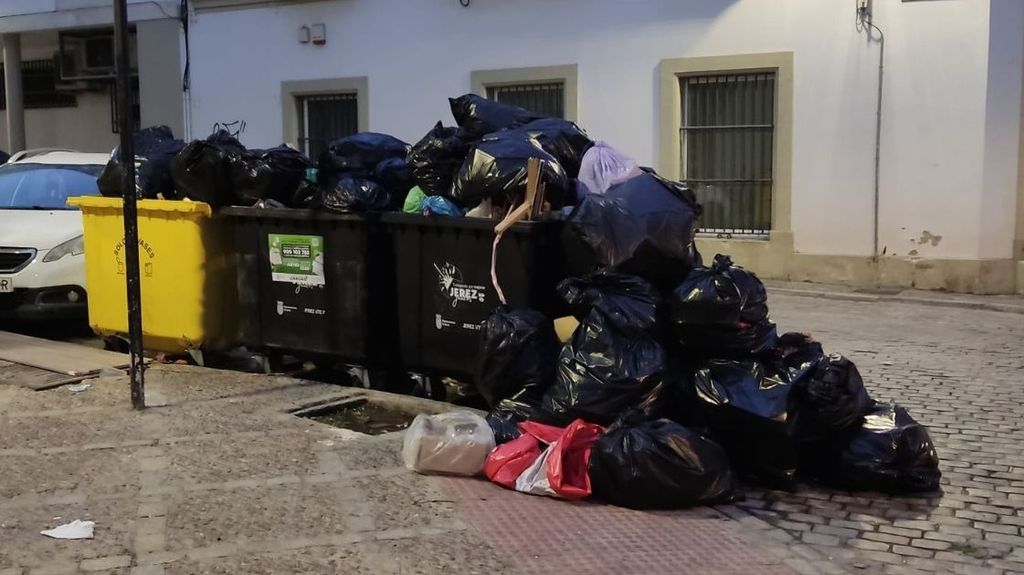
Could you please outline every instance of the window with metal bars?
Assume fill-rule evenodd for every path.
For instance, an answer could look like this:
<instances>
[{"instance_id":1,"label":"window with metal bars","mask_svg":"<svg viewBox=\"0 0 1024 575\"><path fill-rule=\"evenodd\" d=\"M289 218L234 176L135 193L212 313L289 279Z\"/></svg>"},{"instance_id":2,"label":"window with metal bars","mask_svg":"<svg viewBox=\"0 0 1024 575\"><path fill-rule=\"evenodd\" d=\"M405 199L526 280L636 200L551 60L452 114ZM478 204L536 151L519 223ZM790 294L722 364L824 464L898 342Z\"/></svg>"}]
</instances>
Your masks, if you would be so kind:
<instances>
[{"instance_id":1,"label":"window with metal bars","mask_svg":"<svg viewBox=\"0 0 1024 575\"><path fill-rule=\"evenodd\" d=\"M718 234L726 237L736 235L766 237L771 229L775 115L775 72L759 72L755 73L731 73L680 77L682 110L681 143L681 177L695 192L704 209L701 219L701 232Z\"/></svg>"},{"instance_id":2,"label":"window with metal bars","mask_svg":"<svg viewBox=\"0 0 1024 575\"><path fill-rule=\"evenodd\" d=\"M517 106L533 112L564 119L565 109L565 86L563 80L553 82L541 82L487 87L487 97L492 100Z\"/></svg>"},{"instance_id":3,"label":"window with metal bars","mask_svg":"<svg viewBox=\"0 0 1024 575\"><path fill-rule=\"evenodd\" d=\"M297 97L300 111L299 134L300 150L310 157L315 159L326 149L332 140L358 133L358 98L356 93L302 96Z\"/></svg>"},{"instance_id":4,"label":"window with metal bars","mask_svg":"<svg viewBox=\"0 0 1024 575\"><path fill-rule=\"evenodd\" d=\"M24 108L31 109L77 107L77 98L74 93L58 91L56 87L57 71L53 60L30 60L22 62L22 77ZM0 109L6 109L6 96L0 89ZM2 63L0 66L0 86L4 85L5 80Z\"/></svg>"}]
</instances>

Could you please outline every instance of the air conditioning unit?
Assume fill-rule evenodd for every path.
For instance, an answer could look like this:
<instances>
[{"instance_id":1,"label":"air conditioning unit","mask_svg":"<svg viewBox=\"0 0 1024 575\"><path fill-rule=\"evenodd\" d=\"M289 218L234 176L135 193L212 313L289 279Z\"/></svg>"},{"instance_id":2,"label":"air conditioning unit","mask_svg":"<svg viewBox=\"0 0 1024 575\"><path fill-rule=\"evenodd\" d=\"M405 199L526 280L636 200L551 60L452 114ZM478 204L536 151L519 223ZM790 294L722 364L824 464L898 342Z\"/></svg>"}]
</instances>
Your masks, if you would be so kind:
<instances>
[{"instance_id":1,"label":"air conditioning unit","mask_svg":"<svg viewBox=\"0 0 1024 575\"><path fill-rule=\"evenodd\" d=\"M64 83L99 80L113 80L116 76L116 66L113 30L109 28L101 29L62 31L59 36L58 73L60 81ZM137 74L137 58L136 37L133 30L129 40L130 57L132 72Z\"/></svg>"}]
</instances>

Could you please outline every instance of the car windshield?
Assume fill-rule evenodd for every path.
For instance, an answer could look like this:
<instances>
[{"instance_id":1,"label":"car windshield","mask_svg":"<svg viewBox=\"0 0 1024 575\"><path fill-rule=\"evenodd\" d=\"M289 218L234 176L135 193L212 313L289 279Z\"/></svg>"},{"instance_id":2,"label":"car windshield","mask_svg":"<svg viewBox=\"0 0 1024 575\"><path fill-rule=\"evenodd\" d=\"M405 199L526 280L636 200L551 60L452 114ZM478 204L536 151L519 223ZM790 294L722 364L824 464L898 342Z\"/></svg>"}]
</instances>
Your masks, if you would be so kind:
<instances>
[{"instance_id":1,"label":"car windshield","mask_svg":"<svg viewBox=\"0 0 1024 575\"><path fill-rule=\"evenodd\" d=\"M99 194L97 179L103 167L98 165L15 164L0 165L0 209L75 209L66 205L67 198L78 196L94 196Z\"/></svg>"}]
</instances>

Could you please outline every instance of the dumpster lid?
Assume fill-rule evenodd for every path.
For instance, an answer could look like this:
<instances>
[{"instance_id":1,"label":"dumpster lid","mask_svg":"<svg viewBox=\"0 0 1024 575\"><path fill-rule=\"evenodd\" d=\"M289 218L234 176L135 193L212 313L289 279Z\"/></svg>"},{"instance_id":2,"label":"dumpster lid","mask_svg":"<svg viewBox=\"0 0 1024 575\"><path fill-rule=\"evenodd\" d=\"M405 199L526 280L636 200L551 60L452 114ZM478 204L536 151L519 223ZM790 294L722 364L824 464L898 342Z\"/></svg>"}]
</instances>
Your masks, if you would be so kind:
<instances>
[{"instance_id":1,"label":"dumpster lid","mask_svg":"<svg viewBox=\"0 0 1024 575\"><path fill-rule=\"evenodd\" d=\"M137 201L138 211L157 212L169 212L203 214L208 216L212 214L212 208L207 203L182 200L167 200L141 199ZM95 209L122 209L124 199L115 197L82 196L69 198L67 204L84 210Z\"/></svg>"},{"instance_id":2,"label":"dumpster lid","mask_svg":"<svg viewBox=\"0 0 1024 575\"><path fill-rule=\"evenodd\" d=\"M218 211L219 215L231 217L299 220L342 221L374 221L380 218L380 213L350 214L341 214L309 209L277 208L243 207L225 207Z\"/></svg>"},{"instance_id":3,"label":"dumpster lid","mask_svg":"<svg viewBox=\"0 0 1024 575\"><path fill-rule=\"evenodd\" d=\"M386 223L424 227L454 229L487 230L493 233L495 227L500 221L486 218L460 217L452 217L432 215L425 215L393 212L383 214L382 221ZM521 221L517 222L510 227L508 231L520 231L557 225L563 222L558 219L545 219L543 220Z\"/></svg>"}]
</instances>

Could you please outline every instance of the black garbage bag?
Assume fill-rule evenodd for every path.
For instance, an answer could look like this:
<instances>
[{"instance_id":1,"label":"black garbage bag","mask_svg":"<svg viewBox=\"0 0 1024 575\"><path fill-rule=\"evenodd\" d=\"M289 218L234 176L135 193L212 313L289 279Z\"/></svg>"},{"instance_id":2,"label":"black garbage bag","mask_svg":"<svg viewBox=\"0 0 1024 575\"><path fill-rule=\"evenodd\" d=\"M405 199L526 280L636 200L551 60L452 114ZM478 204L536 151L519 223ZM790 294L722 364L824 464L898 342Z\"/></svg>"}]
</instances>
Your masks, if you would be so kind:
<instances>
[{"instance_id":1,"label":"black garbage bag","mask_svg":"<svg viewBox=\"0 0 1024 575\"><path fill-rule=\"evenodd\" d=\"M154 126L136 132L133 137L136 173L136 192L138 197L148 199L178 199L172 176L172 165L176 156L186 146L183 141L175 139L171 130L166 126ZM101 195L109 197L123 197L122 177L123 173L120 162L120 150L118 146L114 151L110 160L99 177L97 182Z\"/></svg>"},{"instance_id":2,"label":"black garbage bag","mask_svg":"<svg viewBox=\"0 0 1024 575\"><path fill-rule=\"evenodd\" d=\"M733 264L728 255L717 254L711 267L694 268L674 291L670 301L670 316L675 335L683 346L700 354L716 357L743 357L769 351L776 347L777 331L769 319L766 290L755 274Z\"/></svg>"},{"instance_id":3,"label":"black garbage bag","mask_svg":"<svg viewBox=\"0 0 1024 575\"><path fill-rule=\"evenodd\" d=\"M614 186L605 194L587 194L569 216L569 246L580 273L602 268L611 268L618 272L640 276L663 288L674 287L690 273L696 251L693 245L693 221L699 210L698 204L677 188L650 174L641 174Z\"/></svg>"},{"instance_id":4,"label":"black garbage bag","mask_svg":"<svg viewBox=\"0 0 1024 575\"><path fill-rule=\"evenodd\" d=\"M791 406L791 422L800 441L807 443L828 442L833 441L845 431L860 426L864 416L872 407L873 403L866 390L859 372L853 363L839 354L821 358L792 381Z\"/></svg>"},{"instance_id":5,"label":"black garbage bag","mask_svg":"<svg viewBox=\"0 0 1024 575\"><path fill-rule=\"evenodd\" d=\"M734 496L735 483L727 454L724 449L712 440L667 419L646 420L634 413L627 413L608 429L592 447L588 469L594 496L615 505L636 509L673 509L728 501Z\"/></svg>"},{"instance_id":6,"label":"black garbage bag","mask_svg":"<svg viewBox=\"0 0 1024 575\"><path fill-rule=\"evenodd\" d=\"M473 94L466 94L457 98L449 98L450 107L463 139L474 140L496 131L519 127L545 116L516 106L501 103Z\"/></svg>"},{"instance_id":7,"label":"black garbage bag","mask_svg":"<svg viewBox=\"0 0 1024 575\"><path fill-rule=\"evenodd\" d=\"M370 180L348 176L341 176L328 181L326 185L321 186L322 194L322 205L325 210L338 213L354 213L377 212L388 210L392 202L391 196L376 183Z\"/></svg>"},{"instance_id":8,"label":"black garbage bag","mask_svg":"<svg viewBox=\"0 0 1024 575\"><path fill-rule=\"evenodd\" d=\"M319 169L326 175L341 173L361 177L370 177L377 165L390 158L405 158L409 150L408 144L390 135L372 132L362 132L330 142L329 148L322 153L318 159Z\"/></svg>"},{"instance_id":9,"label":"black garbage bag","mask_svg":"<svg viewBox=\"0 0 1024 575\"><path fill-rule=\"evenodd\" d=\"M938 456L926 427L915 421L904 408L898 405L877 403L865 417L862 426L854 430L844 439L833 444L830 450L822 450L802 463L801 467L811 475L826 483L842 489L876 491L891 493L926 492L937 490L941 476Z\"/></svg>"},{"instance_id":10,"label":"black garbage bag","mask_svg":"<svg viewBox=\"0 0 1024 575\"><path fill-rule=\"evenodd\" d=\"M579 173L582 157L594 143L582 129L572 122L557 118L543 118L530 122L515 130L524 133L538 141L543 149L553 156L562 166L569 178L575 179Z\"/></svg>"},{"instance_id":11,"label":"black garbage bag","mask_svg":"<svg viewBox=\"0 0 1024 575\"><path fill-rule=\"evenodd\" d=\"M174 184L180 196L196 201L205 202L215 207L229 205L235 200L232 188L231 163L246 151L243 145L225 130L220 130L204 140L196 140L185 146L173 161L172 170Z\"/></svg>"},{"instance_id":12,"label":"black garbage bag","mask_svg":"<svg viewBox=\"0 0 1024 575\"><path fill-rule=\"evenodd\" d=\"M778 371L788 371L790 381L794 382L800 379L817 365L825 356L824 352L820 343L812 339L808 334L796 332L788 332L778 337L775 346L761 355L763 359L773 363Z\"/></svg>"},{"instance_id":13,"label":"black garbage bag","mask_svg":"<svg viewBox=\"0 0 1024 575\"><path fill-rule=\"evenodd\" d=\"M496 444L502 444L517 438L522 434L517 424L529 420L549 421L540 407L541 393L538 389L526 388L512 396L501 400L491 410L485 418L494 433Z\"/></svg>"},{"instance_id":14,"label":"black garbage bag","mask_svg":"<svg viewBox=\"0 0 1024 575\"><path fill-rule=\"evenodd\" d=\"M405 158L390 158L382 161L374 169L373 179L390 194L392 198L405 198L411 188L416 185L413 173Z\"/></svg>"},{"instance_id":15,"label":"black garbage bag","mask_svg":"<svg viewBox=\"0 0 1024 575\"><path fill-rule=\"evenodd\" d=\"M471 141L465 140L457 135L458 129L445 127L439 121L423 138L412 147L407 157L407 161L413 172L416 182L427 196L450 196L453 182L463 164L472 145Z\"/></svg>"},{"instance_id":16,"label":"black garbage bag","mask_svg":"<svg viewBox=\"0 0 1024 575\"><path fill-rule=\"evenodd\" d=\"M541 407L553 423L565 425L577 418L603 425L609 424L628 408L639 408L649 415L660 414L667 387L665 379L666 355L655 334L657 295L653 288L640 278L609 274L600 274L585 280L566 280L559 286L559 290L581 320L570 341L563 347L559 356L557 381L545 392Z\"/></svg>"},{"instance_id":17,"label":"black garbage bag","mask_svg":"<svg viewBox=\"0 0 1024 575\"><path fill-rule=\"evenodd\" d=\"M323 203L324 195L323 189L318 184L304 179L299 184L291 201L286 203L290 206L295 208L314 209L324 209Z\"/></svg>"},{"instance_id":18,"label":"black garbage bag","mask_svg":"<svg viewBox=\"0 0 1024 575\"><path fill-rule=\"evenodd\" d=\"M494 406L501 400L527 389L543 391L554 381L560 345L552 320L536 310L528 309L513 309L503 306L493 312L484 325L476 383L478 390L489 405Z\"/></svg>"},{"instance_id":19,"label":"black garbage bag","mask_svg":"<svg viewBox=\"0 0 1024 575\"><path fill-rule=\"evenodd\" d=\"M570 313L582 323L594 309L606 317L618 330L629 333L642 333L651 331L655 327L658 320L657 314L660 297L650 284L640 277L606 272L591 275L585 278L568 278L559 283L557 287L560 296L569 306Z\"/></svg>"},{"instance_id":20,"label":"black garbage bag","mask_svg":"<svg viewBox=\"0 0 1024 575\"><path fill-rule=\"evenodd\" d=\"M300 184L304 181L308 169L314 167L314 163L302 153L282 143L282 145L264 150L249 150L239 156L235 156L230 159L232 183L236 203L240 205L252 205L263 199L270 199L286 204L292 201Z\"/></svg>"},{"instance_id":21,"label":"black garbage bag","mask_svg":"<svg viewBox=\"0 0 1024 575\"><path fill-rule=\"evenodd\" d=\"M527 166L530 158L537 158L541 160L540 180L546 185L546 200L555 208L561 207L570 189L570 181L561 166L553 156L543 150L538 141L523 133L512 131L506 131L487 136L470 150L454 182L450 195L456 202L465 207L474 206L485 200L490 199L501 206L518 205L525 198L527 186Z\"/></svg>"},{"instance_id":22,"label":"black garbage bag","mask_svg":"<svg viewBox=\"0 0 1024 575\"><path fill-rule=\"evenodd\" d=\"M793 427L789 419L789 402L792 387L785 377L771 371L757 361L712 360L696 371L694 379L697 395L714 438L724 446L737 471L773 487L788 489L793 488L798 458L798 446Z\"/></svg>"}]
</instances>

